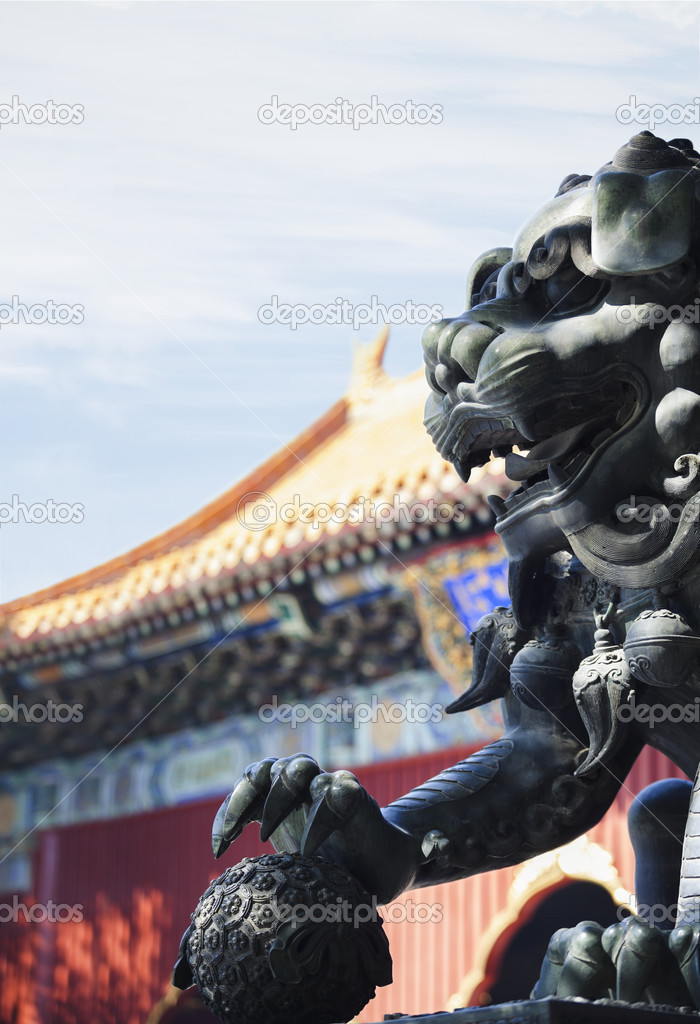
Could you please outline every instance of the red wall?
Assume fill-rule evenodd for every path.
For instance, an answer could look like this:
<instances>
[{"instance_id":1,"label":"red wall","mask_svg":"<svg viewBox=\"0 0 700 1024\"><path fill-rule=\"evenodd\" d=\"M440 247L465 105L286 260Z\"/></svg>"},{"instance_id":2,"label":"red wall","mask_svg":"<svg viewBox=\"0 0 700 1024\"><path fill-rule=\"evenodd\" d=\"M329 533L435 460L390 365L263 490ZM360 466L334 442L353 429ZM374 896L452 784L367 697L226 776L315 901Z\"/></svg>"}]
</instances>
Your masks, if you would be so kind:
<instances>
[{"instance_id":1,"label":"red wall","mask_svg":"<svg viewBox=\"0 0 700 1024\"><path fill-rule=\"evenodd\" d=\"M152 1008L164 996L181 935L189 921L189 915L211 878L244 857L264 851L252 826L218 864L213 859L210 846L211 822L220 800L176 807L123 819L45 830L40 833L34 894L22 897L25 903L82 905L84 920L70 923L0 924L0 1024L145 1024ZM442 1009L469 969L478 940L495 913L503 907L514 869L505 870L412 894L415 901L443 905L443 921L419 925L386 924L395 965L393 986L383 990L362 1014L362 1021L381 1020L385 1012L417 1013ZM633 859L622 820L634 794L655 778L681 774L659 754L647 749L639 760L614 808L590 836L613 853L627 887L632 889ZM469 752L452 750L415 758L361 768L356 775L383 805Z\"/></svg>"}]
</instances>

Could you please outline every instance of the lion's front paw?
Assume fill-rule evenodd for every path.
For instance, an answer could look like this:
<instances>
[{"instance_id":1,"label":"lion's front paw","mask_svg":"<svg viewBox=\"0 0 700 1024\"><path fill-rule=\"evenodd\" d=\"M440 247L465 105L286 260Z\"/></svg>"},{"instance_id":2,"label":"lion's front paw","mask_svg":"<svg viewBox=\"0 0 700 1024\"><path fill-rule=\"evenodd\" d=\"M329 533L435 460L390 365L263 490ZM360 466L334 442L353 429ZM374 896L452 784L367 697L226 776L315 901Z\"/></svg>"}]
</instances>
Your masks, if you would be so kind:
<instances>
[{"instance_id":1,"label":"lion's front paw","mask_svg":"<svg viewBox=\"0 0 700 1024\"><path fill-rule=\"evenodd\" d=\"M354 777L347 772L324 773L313 758L306 754L298 754L278 759L272 757L249 765L221 806L216 816L212 832L212 844L215 857L219 857L250 822L259 821L261 838L264 842L284 824L291 835L293 846L307 853L312 853L314 840L320 836L315 846L354 812L361 797L361 788Z\"/></svg>"},{"instance_id":2,"label":"lion's front paw","mask_svg":"<svg viewBox=\"0 0 700 1024\"><path fill-rule=\"evenodd\" d=\"M212 843L215 858L223 854L249 823L260 822L261 840L271 839L276 849L310 856L318 852L324 859L342 865L356 877L370 893L384 902L389 902L411 885L419 864L445 856L450 843L436 830L429 832L422 841L385 820L377 803L349 771L324 772L308 754L297 754L286 758L268 758L250 765L221 805L213 824Z\"/></svg>"},{"instance_id":3,"label":"lion's front paw","mask_svg":"<svg viewBox=\"0 0 700 1024\"><path fill-rule=\"evenodd\" d=\"M532 998L559 996L581 997L589 999L610 998L631 1002L700 1007L700 976L698 972L698 931L686 935L687 926L669 933L653 927L639 917L630 917L605 929L598 924L588 921L568 929L562 929L552 937Z\"/></svg>"}]
</instances>

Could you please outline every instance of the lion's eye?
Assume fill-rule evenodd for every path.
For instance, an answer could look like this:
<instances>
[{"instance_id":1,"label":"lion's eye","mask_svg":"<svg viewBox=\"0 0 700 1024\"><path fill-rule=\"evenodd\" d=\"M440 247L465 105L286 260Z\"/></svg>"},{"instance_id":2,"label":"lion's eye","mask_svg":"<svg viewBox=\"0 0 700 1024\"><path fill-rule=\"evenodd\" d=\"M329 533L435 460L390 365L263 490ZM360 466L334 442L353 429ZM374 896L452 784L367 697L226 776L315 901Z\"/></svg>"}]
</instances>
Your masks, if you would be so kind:
<instances>
[{"instance_id":1,"label":"lion's eye","mask_svg":"<svg viewBox=\"0 0 700 1024\"><path fill-rule=\"evenodd\" d=\"M484 283L480 290L478 298L478 302L481 303L495 299L497 292L497 283L500 269L493 272Z\"/></svg>"},{"instance_id":2,"label":"lion's eye","mask_svg":"<svg viewBox=\"0 0 700 1024\"><path fill-rule=\"evenodd\" d=\"M598 302L608 287L607 283L584 275L570 262L543 283L547 303L550 315L564 315L581 308L591 307Z\"/></svg>"}]
</instances>

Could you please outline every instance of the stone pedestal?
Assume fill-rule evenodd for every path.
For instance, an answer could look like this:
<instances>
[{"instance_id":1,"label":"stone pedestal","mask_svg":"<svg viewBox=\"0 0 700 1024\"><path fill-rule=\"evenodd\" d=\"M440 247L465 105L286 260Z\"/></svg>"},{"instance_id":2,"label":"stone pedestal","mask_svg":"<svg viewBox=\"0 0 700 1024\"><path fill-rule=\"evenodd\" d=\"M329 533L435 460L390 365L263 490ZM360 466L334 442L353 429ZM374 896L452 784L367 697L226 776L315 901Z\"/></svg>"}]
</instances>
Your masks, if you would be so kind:
<instances>
[{"instance_id":1,"label":"stone pedestal","mask_svg":"<svg viewBox=\"0 0 700 1024\"><path fill-rule=\"evenodd\" d=\"M414 1016L396 1014L388 1015L383 1020L395 1020L402 1023L417 1022L421 1024L676 1024L700 1021L700 1014L691 1010L645 1004L630 1004L608 1000L591 1002L581 999L552 998L537 1000L519 1001L484 1007L463 1008L456 1011Z\"/></svg>"}]
</instances>

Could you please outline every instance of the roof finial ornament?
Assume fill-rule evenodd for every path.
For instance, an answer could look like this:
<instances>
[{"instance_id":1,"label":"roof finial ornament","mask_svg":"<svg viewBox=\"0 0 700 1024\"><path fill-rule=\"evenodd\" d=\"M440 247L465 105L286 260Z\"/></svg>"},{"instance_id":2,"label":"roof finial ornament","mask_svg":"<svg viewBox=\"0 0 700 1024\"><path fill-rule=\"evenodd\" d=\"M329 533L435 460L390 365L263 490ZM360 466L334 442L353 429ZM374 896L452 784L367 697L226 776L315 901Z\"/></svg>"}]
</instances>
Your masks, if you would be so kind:
<instances>
[{"instance_id":1,"label":"roof finial ornament","mask_svg":"<svg viewBox=\"0 0 700 1024\"><path fill-rule=\"evenodd\" d=\"M387 379L387 375L383 367L383 360L390 333L389 325L385 323L373 341L365 344L353 340L353 363L347 397L351 404L366 401L377 386Z\"/></svg>"}]
</instances>

